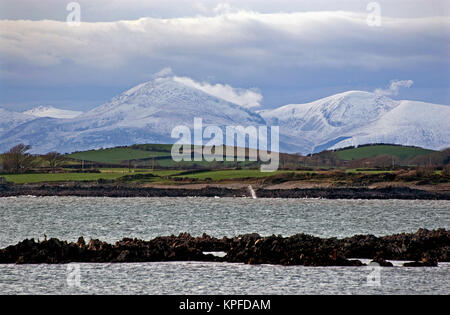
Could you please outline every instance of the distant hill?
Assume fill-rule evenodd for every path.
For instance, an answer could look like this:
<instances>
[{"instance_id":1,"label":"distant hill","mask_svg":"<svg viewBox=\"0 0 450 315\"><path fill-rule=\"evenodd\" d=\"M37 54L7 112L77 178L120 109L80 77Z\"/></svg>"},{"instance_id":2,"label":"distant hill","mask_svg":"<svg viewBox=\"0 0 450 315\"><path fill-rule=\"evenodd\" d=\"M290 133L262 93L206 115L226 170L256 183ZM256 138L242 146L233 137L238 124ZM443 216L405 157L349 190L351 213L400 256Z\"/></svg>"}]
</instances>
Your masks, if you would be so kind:
<instances>
[{"instance_id":1,"label":"distant hill","mask_svg":"<svg viewBox=\"0 0 450 315\"><path fill-rule=\"evenodd\" d=\"M140 160L151 159L157 157L165 157L170 158L170 152L152 151L148 151L136 149L129 147L118 147L116 148L112 148L86 151L73 153L74 154L66 155L70 158L78 160L88 161L109 164L122 164L128 161L133 160L135 161Z\"/></svg>"},{"instance_id":2,"label":"distant hill","mask_svg":"<svg viewBox=\"0 0 450 315\"><path fill-rule=\"evenodd\" d=\"M343 167L352 168L391 167L393 163L397 166L430 165L444 165L450 163L450 149L436 151L415 147L386 144L374 144L346 148L333 151L324 151L308 156L280 153L280 168L295 169L301 169L307 167ZM233 161L215 162L199 161L188 161L174 162L171 155L172 144L139 144L131 146L76 152L66 156L75 160L101 164L143 167L187 169L202 169L209 168L213 169L243 167L258 167L260 162L247 161L237 163ZM248 158L248 148L245 154Z\"/></svg>"},{"instance_id":3,"label":"distant hill","mask_svg":"<svg viewBox=\"0 0 450 315\"><path fill-rule=\"evenodd\" d=\"M348 161L379 156L384 155L389 155L394 156L400 159L412 158L420 155L424 155L432 153L437 151L416 147L384 144L378 145L368 145L360 146L356 148L348 148L339 150L335 152L339 159Z\"/></svg>"},{"instance_id":4,"label":"distant hill","mask_svg":"<svg viewBox=\"0 0 450 315\"><path fill-rule=\"evenodd\" d=\"M137 144L135 145L87 151L76 152L66 155L69 158L80 161L100 163L101 164L120 165L125 166L130 163L134 166L140 167L173 168L197 168L214 167L219 168L227 166L233 167L237 166L236 162L232 161L215 162L199 161L187 161L175 162L172 158L171 152L172 144ZM239 166L248 165L259 166L258 162L243 161L238 163ZM249 153L247 148L246 154Z\"/></svg>"}]
</instances>

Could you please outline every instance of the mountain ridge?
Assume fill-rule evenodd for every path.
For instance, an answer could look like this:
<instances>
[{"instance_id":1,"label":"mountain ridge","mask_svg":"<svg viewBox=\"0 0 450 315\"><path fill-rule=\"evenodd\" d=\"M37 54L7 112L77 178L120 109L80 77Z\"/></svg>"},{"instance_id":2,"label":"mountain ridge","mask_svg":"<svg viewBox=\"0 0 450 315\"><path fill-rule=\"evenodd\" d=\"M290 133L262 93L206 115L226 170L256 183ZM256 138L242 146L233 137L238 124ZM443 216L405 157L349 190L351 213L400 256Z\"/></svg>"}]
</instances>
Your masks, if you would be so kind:
<instances>
[{"instance_id":1,"label":"mountain ridge","mask_svg":"<svg viewBox=\"0 0 450 315\"><path fill-rule=\"evenodd\" d=\"M399 101L376 93L353 90L332 95L309 103L285 105L274 109L253 111L174 80L168 76L139 84L114 97L109 101L77 116L64 118L46 117L36 117L23 113L10 112L0 109L0 151L4 151L19 143L31 144L34 153L44 153L50 151L69 152L110 147L140 143L172 143L177 140L170 137L172 129L178 125L185 125L192 129L194 117L202 118L204 127L211 125L225 126L230 125L255 126L267 125L280 126L280 152L309 154L322 150L369 143L387 143L413 145L431 149L442 149L450 146L450 128L447 122L450 117L450 106L416 101ZM45 108L39 108L40 113L49 110ZM59 109L53 108L52 110L61 113Z\"/></svg>"},{"instance_id":2,"label":"mountain ridge","mask_svg":"<svg viewBox=\"0 0 450 315\"><path fill-rule=\"evenodd\" d=\"M442 149L450 146L450 129L445 122L450 118L450 106L444 105L413 101L399 101L374 93L362 91L348 91L320 99L309 103L299 104L289 104L272 110L260 111L261 116L270 124L280 124L280 134L302 136L310 140L312 144L302 153L315 153L325 149L334 149L343 147L369 143L386 143L410 145L414 145L432 149ZM426 141L420 138L419 133L415 132L416 138L408 134L413 130L430 131ZM416 104L412 113L396 110L407 104ZM395 126L401 120L403 131ZM383 137L376 135L383 130ZM443 126L443 130L439 131L438 126ZM401 137L395 134L393 130L402 135ZM430 116L430 112L434 113Z\"/></svg>"}]
</instances>

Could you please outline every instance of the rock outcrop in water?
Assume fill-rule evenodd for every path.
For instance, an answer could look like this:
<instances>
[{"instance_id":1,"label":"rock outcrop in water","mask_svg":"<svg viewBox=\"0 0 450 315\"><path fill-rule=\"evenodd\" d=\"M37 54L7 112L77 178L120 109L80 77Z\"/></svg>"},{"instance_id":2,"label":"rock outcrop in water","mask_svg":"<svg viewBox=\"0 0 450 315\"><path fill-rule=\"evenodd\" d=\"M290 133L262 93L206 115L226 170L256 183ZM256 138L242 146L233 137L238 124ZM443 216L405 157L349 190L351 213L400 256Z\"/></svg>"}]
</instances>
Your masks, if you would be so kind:
<instances>
[{"instance_id":1,"label":"rock outcrop in water","mask_svg":"<svg viewBox=\"0 0 450 315\"><path fill-rule=\"evenodd\" d=\"M158 237L149 241L125 238L113 244L91 239L87 244L81 236L77 242L70 243L53 238L45 241L25 240L17 244L0 250L0 263L16 263L21 264L85 262L105 263L110 262L145 262L168 261L217 261L254 264L267 264L321 266L359 266L364 265L358 260L349 260L353 257L373 259L382 266L392 265L384 260L408 260L414 262L405 264L407 266L436 266L438 262L450 262L450 232L444 229L432 230L419 229L416 233L408 234L404 233L381 237L370 235L358 235L342 239L332 238L320 238L304 234L297 234L290 237L275 236L263 237L257 234L249 234L231 238L224 237L220 239L211 237L205 234L200 237L193 237L186 233L176 236ZM204 252L225 251L227 256L221 258Z\"/></svg>"}]
</instances>

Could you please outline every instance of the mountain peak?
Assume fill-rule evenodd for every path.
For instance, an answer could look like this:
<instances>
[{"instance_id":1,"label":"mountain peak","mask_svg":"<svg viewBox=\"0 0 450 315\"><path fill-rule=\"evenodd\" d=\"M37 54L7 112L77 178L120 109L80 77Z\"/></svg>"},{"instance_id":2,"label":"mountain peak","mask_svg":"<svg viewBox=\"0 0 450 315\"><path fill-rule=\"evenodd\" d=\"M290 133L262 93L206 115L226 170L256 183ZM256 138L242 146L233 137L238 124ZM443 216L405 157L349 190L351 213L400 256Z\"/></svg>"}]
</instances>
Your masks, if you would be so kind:
<instances>
[{"instance_id":1,"label":"mountain peak","mask_svg":"<svg viewBox=\"0 0 450 315\"><path fill-rule=\"evenodd\" d=\"M348 91L316 101L312 108L319 109L328 124L334 126L347 126L356 123L358 124L363 121L369 121L377 119L385 113L399 105L399 102L393 100L385 96L381 96L374 93L361 91Z\"/></svg>"},{"instance_id":2,"label":"mountain peak","mask_svg":"<svg viewBox=\"0 0 450 315\"><path fill-rule=\"evenodd\" d=\"M163 78L157 78L152 81L145 82L131 88L112 99L108 102L88 112L84 117L91 117L102 116L102 118L108 117L108 121L121 121L125 124L132 121L135 126L147 125L153 121L161 121L165 119L171 122L179 121L179 124L193 123L193 117L202 117L205 123L223 125L241 123L245 122L245 125L256 124L265 124L265 122L258 114L240 106L209 94L195 88L176 81L171 78L165 77ZM170 124L161 124L161 128L172 125ZM187 121L186 117L191 117Z\"/></svg>"},{"instance_id":3,"label":"mountain peak","mask_svg":"<svg viewBox=\"0 0 450 315\"><path fill-rule=\"evenodd\" d=\"M449 107L422 102L420 106L412 106L413 102L397 101L385 96L370 92L360 91L348 91L320 99L309 103L287 105L276 109L259 112L269 124L280 126L280 133L290 137L310 140L310 145L305 147L304 153L308 153L318 151L332 147L336 148L350 145L357 142L361 144L378 142L415 145L435 149L439 149L449 145L444 135L447 131L437 126L449 125L443 122L448 115ZM428 109L431 117L425 117L418 108ZM427 123L433 120L433 124ZM402 127L398 127L401 123Z\"/></svg>"},{"instance_id":4,"label":"mountain peak","mask_svg":"<svg viewBox=\"0 0 450 315\"><path fill-rule=\"evenodd\" d=\"M399 102L391 99L385 96L381 96L374 93L362 91L348 91L326 97L309 103L297 104L289 104L273 110L262 111L261 113L264 118L269 120L273 118L285 120L290 120L294 119L303 121L314 120L314 128L321 127L317 123L323 124L323 126L349 126L360 123L362 121L368 121L376 119L388 111L398 106Z\"/></svg>"}]
</instances>

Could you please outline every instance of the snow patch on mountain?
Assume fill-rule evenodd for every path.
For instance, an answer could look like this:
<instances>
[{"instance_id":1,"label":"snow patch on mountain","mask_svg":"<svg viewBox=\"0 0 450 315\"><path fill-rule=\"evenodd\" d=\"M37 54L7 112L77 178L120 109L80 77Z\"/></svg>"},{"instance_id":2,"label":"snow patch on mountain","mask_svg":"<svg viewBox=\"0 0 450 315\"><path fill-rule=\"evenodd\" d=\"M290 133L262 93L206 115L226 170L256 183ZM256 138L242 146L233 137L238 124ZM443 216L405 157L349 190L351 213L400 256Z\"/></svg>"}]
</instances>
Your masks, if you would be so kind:
<instances>
[{"instance_id":1,"label":"snow patch on mountain","mask_svg":"<svg viewBox=\"0 0 450 315\"><path fill-rule=\"evenodd\" d=\"M5 132L10 130L28 121L35 119L35 117L27 114L10 111L2 108L0 108L0 135Z\"/></svg>"},{"instance_id":2,"label":"snow patch on mountain","mask_svg":"<svg viewBox=\"0 0 450 315\"><path fill-rule=\"evenodd\" d=\"M42 117L59 118L63 119L74 118L82 114L84 112L78 111L66 110L60 109L50 106L39 106L37 107L32 109L24 112L24 114L33 116L38 117Z\"/></svg>"}]
</instances>

